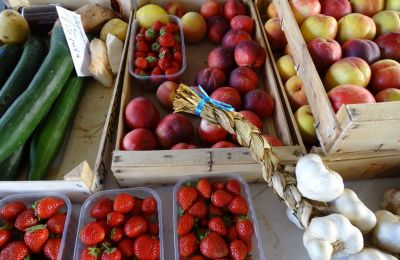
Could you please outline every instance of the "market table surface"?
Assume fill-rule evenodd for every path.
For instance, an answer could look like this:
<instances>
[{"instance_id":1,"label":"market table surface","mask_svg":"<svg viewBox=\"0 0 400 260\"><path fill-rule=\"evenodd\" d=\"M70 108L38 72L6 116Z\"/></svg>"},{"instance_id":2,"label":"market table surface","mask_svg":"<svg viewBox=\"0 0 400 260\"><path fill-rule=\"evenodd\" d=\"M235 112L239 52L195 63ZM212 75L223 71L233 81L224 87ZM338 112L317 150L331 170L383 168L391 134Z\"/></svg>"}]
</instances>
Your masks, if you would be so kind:
<instances>
[{"instance_id":1,"label":"market table surface","mask_svg":"<svg viewBox=\"0 0 400 260\"><path fill-rule=\"evenodd\" d=\"M299 229L286 218L286 206L278 200L269 187L265 184L260 183L258 184L249 184L252 198L255 208L265 253L267 260L304 260L309 259L306 251L303 246L302 239L303 231ZM379 203L384 192L388 189L394 187L400 188L400 178L389 178L385 179L378 179L347 182L346 187L354 190L365 204L374 211L379 209ZM155 189L161 197L163 210L164 240L164 259L169 260L174 259L174 248L172 214L172 187L159 187ZM113 189L117 187L116 182L109 177L106 182L106 189ZM73 216L78 224L80 205L74 205Z\"/></svg>"}]
</instances>

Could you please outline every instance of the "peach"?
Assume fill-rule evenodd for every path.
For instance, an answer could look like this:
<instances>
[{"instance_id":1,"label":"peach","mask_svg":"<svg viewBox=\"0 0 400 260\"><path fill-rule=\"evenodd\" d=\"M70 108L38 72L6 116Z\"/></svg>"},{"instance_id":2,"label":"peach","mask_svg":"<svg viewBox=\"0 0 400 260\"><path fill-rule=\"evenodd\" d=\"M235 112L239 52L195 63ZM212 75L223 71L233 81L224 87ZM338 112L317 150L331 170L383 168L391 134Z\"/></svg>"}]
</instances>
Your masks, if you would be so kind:
<instances>
[{"instance_id":1,"label":"peach","mask_svg":"<svg viewBox=\"0 0 400 260\"><path fill-rule=\"evenodd\" d=\"M208 66L211 68L216 69L220 69L226 73L228 73L234 68L236 64L235 63L233 51L231 49L223 47L217 47L210 52L208 56Z\"/></svg>"},{"instance_id":2,"label":"peach","mask_svg":"<svg viewBox=\"0 0 400 260\"><path fill-rule=\"evenodd\" d=\"M375 97L376 102L385 102L396 101L400 101L400 89L392 88L388 88L380 91Z\"/></svg>"},{"instance_id":3,"label":"peach","mask_svg":"<svg viewBox=\"0 0 400 260\"><path fill-rule=\"evenodd\" d=\"M243 30L239 29L231 29L225 34L222 40L222 46L225 47L232 49L234 49L240 42L248 40L251 40L252 38L249 33Z\"/></svg>"},{"instance_id":4,"label":"peach","mask_svg":"<svg viewBox=\"0 0 400 260\"><path fill-rule=\"evenodd\" d=\"M203 88L207 93L211 93L216 89L226 84L226 77L224 72L219 69L205 68L198 72L198 73L196 77L196 81L195 84L197 85L201 85Z\"/></svg>"},{"instance_id":5,"label":"peach","mask_svg":"<svg viewBox=\"0 0 400 260\"><path fill-rule=\"evenodd\" d=\"M281 140L276 137L272 135L262 135L268 142L272 147L277 147L284 146L284 145Z\"/></svg>"},{"instance_id":6,"label":"peach","mask_svg":"<svg viewBox=\"0 0 400 260\"><path fill-rule=\"evenodd\" d=\"M245 110L249 110L253 112L263 119L267 117L272 115L274 111L274 101L271 95L270 95L264 91L259 89L255 89L245 94L244 98L243 99L243 106Z\"/></svg>"},{"instance_id":7,"label":"peach","mask_svg":"<svg viewBox=\"0 0 400 260\"><path fill-rule=\"evenodd\" d=\"M334 40L330 39L316 38L307 44L308 49L313 60L315 65L316 69L321 73L325 72L332 64L336 62L342 58L342 50L340 44Z\"/></svg>"},{"instance_id":8,"label":"peach","mask_svg":"<svg viewBox=\"0 0 400 260\"><path fill-rule=\"evenodd\" d=\"M393 88L400 89L400 64L396 61L388 59L378 61L371 65L372 76L371 79L371 87L377 92L381 91L381 90L389 88Z\"/></svg>"},{"instance_id":9,"label":"peach","mask_svg":"<svg viewBox=\"0 0 400 260\"><path fill-rule=\"evenodd\" d=\"M223 17L219 16L214 16L212 17L207 19L207 27L208 25L207 38L212 42L217 43L221 43L222 40L224 36L229 29L230 28L228 23Z\"/></svg>"},{"instance_id":10,"label":"peach","mask_svg":"<svg viewBox=\"0 0 400 260\"><path fill-rule=\"evenodd\" d=\"M290 55L284 55L278 59L276 63L279 74L279 75L281 78L282 82L286 82L289 78L295 75L296 75L295 64L292 56Z\"/></svg>"},{"instance_id":11,"label":"peach","mask_svg":"<svg viewBox=\"0 0 400 260\"><path fill-rule=\"evenodd\" d=\"M155 131L160 144L164 148L168 149L181 142L190 143L190 141L194 135L194 131L192 123L186 116L177 113L173 113L166 116L161 120L157 126Z\"/></svg>"},{"instance_id":12,"label":"peach","mask_svg":"<svg viewBox=\"0 0 400 260\"><path fill-rule=\"evenodd\" d=\"M354 39L366 39L373 40L376 34L376 27L374 21L369 17L365 15L357 13L351 13L341 18L338 22L338 32L337 37L338 41L342 44L349 40Z\"/></svg>"},{"instance_id":13,"label":"peach","mask_svg":"<svg viewBox=\"0 0 400 260\"><path fill-rule=\"evenodd\" d=\"M230 25L231 29L240 29L245 31L252 35L254 31L255 24L254 19L246 15L239 15L234 17L233 17L230 22Z\"/></svg>"},{"instance_id":14,"label":"peach","mask_svg":"<svg viewBox=\"0 0 400 260\"><path fill-rule=\"evenodd\" d=\"M343 43L342 47L343 57L358 57L364 60L368 63L371 64L380 59L380 50L377 44L374 42L370 40L362 39L355 39L347 41L344 45Z\"/></svg>"},{"instance_id":15,"label":"peach","mask_svg":"<svg viewBox=\"0 0 400 260\"><path fill-rule=\"evenodd\" d=\"M229 79L229 85L238 91L239 91L240 94L244 94L252 90L256 89L258 81L258 79L257 75L251 68L245 67L238 67L231 72Z\"/></svg>"},{"instance_id":16,"label":"peach","mask_svg":"<svg viewBox=\"0 0 400 260\"><path fill-rule=\"evenodd\" d=\"M360 13L371 17L380 11L384 9L385 1L383 0L350 0L353 12L358 13Z\"/></svg>"},{"instance_id":17,"label":"peach","mask_svg":"<svg viewBox=\"0 0 400 260\"><path fill-rule=\"evenodd\" d=\"M224 140L228 134L228 133L223 127L218 124L214 124L209 122L205 119L202 119L198 130L199 135L202 141L206 143L213 144Z\"/></svg>"},{"instance_id":18,"label":"peach","mask_svg":"<svg viewBox=\"0 0 400 260\"><path fill-rule=\"evenodd\" d=\"M296 76L291 77L285 84L285 90L287 94L289 101L291 105L292 109L296 109L304 105L308 105L308 101L306 96L303 82L300 77L296 75Z\"/></svg>"},{"instance_id":19,"label":"peach","mask_svg":"<svg viewBox=\"0 0 400 260\"><path fill-rule=\"evenodd\" d=\"M344 16L351 13L352 9L349 1L347 0L320 0L321 8L321 13L326 15L331 16L338 20Z\"/></svg>"},{"instance_id":20,"label":"peach","mask_svg":"<svg viewBox=\"0 0 400 260\"><path fill-rule=\"evenodd\" d=\"M386 2L385 9L388 10L400 11L400 1L396 0L386 0Z\"/></svg>"},{"instance_id":21,"label":"peach","mask_svg":"<svg viewBox=\"0 0 400 260\"><path fill-rule=\"evenodd\" d=\"M210 97L215 100L228 104L229 104L234 107L236 111L239 111L242 105L242 102L240 94L237 90L231 87L220 87L213 92Z\"/></svg>"},{"instance_id":22,"label":"peach","mask_svg":"<svg viewBox=\"0 0 400 260\"><path fill-rule=\"evenodd\" d=\"M336 19L334 17L321 14L317 14L307 18L303 23L300 28L302 34L304 38L307 43L318 37L326 39L334 39L336 36L338 28Z\"/></svg>"},{"instance_id":23,"label":"peach","mask_svg":"<svg viewBox=\"0 0 400 260\"><path fill-rule=\"evenodd\" d=\"M271 18L264 24L264 28L271 48L274 51L281 51L287 43L287 40L285 35L281 28L279 18Z\"/></svg>"},{"instance_id":24,"label":"peach","mask_svg":"<svg viewBox=\"0 0 400 260\"><path fill-rule=\"evenodd\" d=\"M157 139L153 133L149 130L144 128L136 128L130 132L125 135L122 142L122 150L132 151L143 150L154 150L158 148L158 144Z\"/></svg>"},{"instance_id":25,"label":"peach","mask_svg":"<svg viewBox=\"0 0 400 260\"><path fill-rule=\"evenodd\" d=\"M241 1L237 0L229 0L225 3L224 8L224 17L229 21L234 17L238 15L242 15L246 14L246 10L244 5Z\"/></svg>"},{"instance_id":26,"label":"peach","mask_svg":"<svg viewBox=\"0 0 400 260\"><path fill-rule=\"evenodd\" d=\"M376 102L374 96L365 88L356 85L348 84L344 84L336 87L332 89L328 92L328 97L331 103L333 109L336 113L340 109L342 105L351 104L374 103Z\"/></svg>"},{"instance_id":27,"label":"peach","mask_svg":"<svg viewBox=\"0 0 400 260\"><path fill-rule=\"evenodd\" d=\"M284 49L284 55L292 55L291 50L288 44L287 44Z\"/></svg>"},{"instance_id":28,"label":"peach","mask_svg":"<svg viewBox=\"0 0 400 260\"><path fill-rule=\"evenodd\" d=\"M371 70L367 62L360 58L356 57L348 57L340 60L333 64L328 70L325 76L325 89L329 90L339 85L346 84L350 84L357 85L362 87L366 87L370 81L371 75Z\"/></svg>"},{"instance_id":29,"label":"peach","mask_svg":"<svg viewBox=\"0 0 400 260\"><path fill-rule=\"evenodd\" d=\"M264 48L260 46L261 45L257 42L252 40L246 40L248 41L243 41L239 43L236 47L234 51L234 57L236 62L238 66L246 66L254 68L259 68L263 65L264 65L266 58L266 53Z\"/></svg>"},{"instance_id":30,"label":"peach","mask_svg":"<svg viewBox=\"0 0 400 260\"><path fill-rule=\"evenodd\" d=\"M232 148L237 147L239 146L235 144L228 141L221 141L217 143L216 143L212 146L210 147L213 148Z\"/></svg>"},{"instance_id":31,"label":"peach","mask_svg":"<svg viewBox=\"0 0 400 260\"><path fill-rule=\"evenodd\" d=\"M168 109L172 109L173 107L173 101L175 97L178 86L175 82L169 81L164 81L158 88L156 94L157 99L161 105Z\"/></svg>"},{"instance_id":32,"label":"peach","mask_svg":"<svg viewBox=\"0 0 400 260\"><path fill-rule=\"evenodd\" d=\"M263 124L262 121L259 116L252 112L247 110L244 110L239 112L239 114L241 114L245 120L247 122L253 125L261 131L259 132L261 132L263 128ZM233 141L236 143L238 143L237 136L236 134L232 134L231 136Z\"/></svg>"},{"instance_id":33,"label":"peach","mask_svg":"<svg viewBox=\"0 0 400 260\"><path fill-rule=\"evenodd\" d=\"M270 18L278 17L278 14L275 6L273 2L271 1L268 6L266 12L267 17Z\"/></svg>"},{"instance_id":34,"label":"peach","mask_svg":"<svg viewBox=\"0 0 400 260\"><path fill-rule=\"evenodd\" d=\"M206 0L208 1L204 1L200 8L200 12L202 16L206 19L207 19L213 16L222 16L223 14L223 9L222 5L217 2L213 0Z\"/></svg>"},{"instance_id":35,"label":"peach","mask_svg":"<svg viewBox=\"0 0 400 260\"><path fill-rule=\"evenodd\" d=\"M176 150L191 149L195 149L199 148L195 145L186 143L179 143L177 144L172 147L171 146L171 150Z\"/></svg>"},{"instance_id":36,"label":"peach","mask_svg":"<svg viewBox=\"0 0 400 260\"><path fill-rule=\"evenodd\" d=\"M141 128L154 129L157 125L160 119L160 115L158 110L156 108L147 98L143 97L137 97L129 102L125 109L124 117L124 121L129 128L133 129L137 128Z\"/></svg>"},{"instance_id":37,"label":"peach","mask_svg":"<svg viewBox=\"0 0 400 260\"><path fill-rule=\"evenodd\" d=\"M206 34L207 30L207 26L206 22L203 17L203 16L196 12L189 12L187 13L181 17L181 22L183 29L185 42L190 43L196 43L202 40Z\"/></svg>"},{"instance_id":38,"label":"peach","mask_svg":"<svg viewBox=\"0 0 400 260\"><path fill-rule=\"evenodd\" d=\"M321 10L321 5L319 1L317 0L290 0L289 3L295 18L298 24L301 25L307 17L317 14L319 14Z\"/></svg>"},{"instance_id":39,"label":"peach","mask_svg":"<svg viewBox=\"0 0 400 260\"><path fill-rule=\"evenodd\" d=\"M165 7L165 9L169 15L174 15L178 17L182 17L185 13L185 9L184 4L180 1L170 1Z\"/></svg>"},{"instance_id":40,"label":"peach","mask_svg":"<svg viewBox=\"0 0 400 260\"><path fill-rule=\"evenodd\" d=\"M381 54L382 58L390 59L394 59L395 60L400 61L400 32L391 32L393 33L389 33L379 36L375 41L379 47L381 51Z\"/></svg>"},{"instance_id":41,"label":"peach","mask_svg":"<svg viewBox=\"0 0 400 260\"><path fill-rule=\"evenodd\" d=\"M297 109L294 115L295 120L299 130L302 138L305 144L309 145L313 145L317 144L317 140L318 142L316 131L314 126L315 122L311 109L309 105L304 105Z\"/></svg>"},{"instance_id":42,"label":"peach","mask_svg":"<svg viewBox=\"0 0 400 260\"><path fill-rule=\"evenodd\" d=\"M400 31L400 12L391 10L385 10L380 12L373 16L373 19L376 25L377 29L377 36L392 32L396 32Z\"/></svg>"}]
</instances>

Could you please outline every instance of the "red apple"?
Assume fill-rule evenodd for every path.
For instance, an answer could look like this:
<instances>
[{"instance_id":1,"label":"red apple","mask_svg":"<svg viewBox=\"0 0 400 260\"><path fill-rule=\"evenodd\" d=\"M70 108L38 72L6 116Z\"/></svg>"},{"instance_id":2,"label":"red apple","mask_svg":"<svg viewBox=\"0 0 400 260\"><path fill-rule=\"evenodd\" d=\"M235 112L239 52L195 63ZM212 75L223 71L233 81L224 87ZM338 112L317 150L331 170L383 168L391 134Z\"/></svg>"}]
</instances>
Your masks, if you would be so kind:
<instances>
[{"instance_id":1,"label":"red apple","mask_svg":"<svg viewBox=\"0 0 400 260\"><path fill-rule=\"evenodd\" d=\"M250 17L246 15L237 15L239 16L235 16L230 22L230 25L231 29L240 29L245 31L252 35L254 31L255 22L254 22L253 18Z\"/></svg>"},{"instance_id":2,"label":"red apple","mask_svg":"<svg viewBox=\"0 0 400 260\"><path fill-rule=\"evenodd\" d=\"M236 111L240 110L242 103L240 93L235 89L231 87L222 87L217 89L212 93L210 97L215 100L228 104L229 104L234 107Z\"/></svg>"},{"instance_id":3,"label":"red apple","mask_svg":"<svg viewBox=\"0 0 400 260\"><path fill-rule=\"evenodd\" d=\"M381 91L381 90L389 88L393 88L400 89L400 64L396 61L388 59L384 59L386 60L381 60L371 65L371 85L373 89L377 92Z\"/></svg>"},{"instance_id":4,"label":"red apple","mask_svg":"<svg viewBox=\"0 0 400 260\"><path fill-rule=\"evenodd\" d=\"M304 86L303 82L299 76L295 75L290 78L285 84L285 90L286 92L292 108L295 110L300 107L304 105L308 105L308 101L305 93Z\"/></svg>"},{"instance_id":5,"label":"red apple","mask_svg":"<svg viewBox=\"0 0 400 260\"><path fill-rule=\"evenodd\" d=\"M211 0L206 0L208 1L204 1L202 5L201 4L200 12L202 16L206 19L207 19L213 16L219 16L223 15L223 7L218 2Z\"/></svg>"},{"instance_id":6,"label":"red apple","mask_svg":"<svg viewBox=\"0 0 400 260\"><path fill-rule=\"evenodd\" d=\"M391 88L387 88L380 91L375 97L376 101L379 102L387 102L396 101L400 101L400 89Z\"/></svg>"},{"instance_id":7,"label":"red apple","mask_svg":"<svg viewBox=\"0 0 400 260\"><path fill-rule=\"evenodd\" d=\"M368 63L371 64L375 62L380 59L380 51L378 45L374 42L370 40L362 39L354 39L346 42L342 45L343 58L344 57L358 57L364 60Z\"/></svg>"},{"instance_id":8,"label":"red apple","mask_svg":"<svg viewBox=\"0 0 400 260\"><path fill-rule=\"evenodd\" d=\"M281 140L274 136L270 135L262 135L266 140L267 138L267 140L272 147L277 147L284 146L284 145Z\"/></svg>"},{"instance_id":9,"label":"red apple","mask_svg":"<svg viewBox=\"0 0 400 260\"><path fill-rule=\"evenodd\" d=\"M231 29L225 34L222 40L222 46L232 49L234 49L239 43L247 40L251 40L252 38L249 33L243 30L239 29Z\"/></svg>"},{"instance_id":10,"label":"red apple","mask_svg":"<svg viewBox=\"0 0 400 260\"><path fill-rule=\"evenodd\" d=\"M239 67L240 66L246 66L256 68L260 68L265 63L266 55L265 49L261 47L259 43L255 41L251 40L246 40L248 41L243 41L238 44L235 49L234 54L235 60Z\"/></svg>"},{"instance_id":11,"label":"red apple","mask_svg":"<svg viewBox=\"0 0 400 260\"><path fill-rule=\"evenodd\" d=\"M229 0L225 3L224 8L224 17L229 21L234 17L238 15L244 15L246 12L244 4L241 1L237 0Z\"/></svg>"},{"instance_id":12,"label":"red apple","mask_svg":"<svg viewBox=\"0 0 400 260\"><path fill-rule=\"evenodd\" d=\"M219 69L205 68L198 72L198 73L196 77L196 81L195 84L197 85L201 85L203 88L207 93L211 93L216 89L226 84L226 77L223 71Z\"/></svg>"},{"instance_id":13,"label":"red apple","mask_svg":"<svg viewBox=\"0 0 400 260\"><path fill-rule=\"evenodd\" d=\"M315 38L315 39L308 43L307 46L314 63L317 70L322 73L326 71L330 66L342 58L342 50L340 44L334 40L328 39L319 38Z\"/></svg>"},{"instance_id":14,"label":"red apple","mask_svg":"<svg viewBox=\"0 0 400 260\"><path fill-rule=\"evenodd\" d=\"M255 126L256 127L262 132L263 127L263 123L259 116L252 112L247 110L243 110L238 113L241 114L247 122ZM236 134L232 134L231 136L233 141L237 143L237 138Z\"/></svg>"},{"instance_id":15,"label":"red apple","mask_svg":"<svg viewBox=\"0 0 400 260\"><path fill-rule=\"evenodd\" d=\"M207 36L210 41L216 43L221 43L222 40L224 36L229 29L229 25L228 23L223 17L219 16L214 16L212 17L207 19L207 28L208 26Z\"/></svg>"},{"instance_id":16,"label":"red apple","mask_svg":"<svg viewBox=\"0 0 400 260\"><path fill-rule=\"evenodd\" d=\"M229 85L237 90L240 94L244 94L254 89L256 89L258 81L258 79L257 75L251 68L245 67L238 67L231 72L229 79Z\"/></svg>"},{"instance_id":17,"label":"red apple","mask_svg":"<svg viewBox=\"0 0 400 260\"><path fill-rule=\"evenodd\" d=\"M160 119L160 114L156 108L147 98L143 97L137 97L130 101L125 109L124 120L127 125L130 129L141 128L154 129L157 125Z\"/></svg>"},{"instance_id":18,"label":"red apple","mask_svg":"<svg viewBox=\"0 0 400 260\"><path fill-rule=\"evenodd\" d=\"M193 126L190 120L186 116L177 113L173 113L166 116L160 121L156 128L156 134L158 138L159 142L163 148L167 148L168 149L179 143L184 142L190 143L190 142L194 135L194 131Z\"/></svg>"},{"instance_id":19,"label":"red apple","mask_svg":"<svg viewBox=\"0 0 400 260\"><path fill-rule=\"evenodd\" d=\"M335 112L338 112L342 105L351 104L372 103L376 102L374 97L366 88L355 85L347 84L343 84L332 89L328 92L328 96L332 106Z\"/></svg>"},{"instance_id":20,"label":"red apple","mask_svg":"<svg viewBox=\"0 0 400 260\"><path fill-rule=\"evenodd\" d=\"M158 148L158 144L157 140L155 136L150 130L143 128L137 128L126 134L123 139L122 144L122 150L132 151L139 150L154 150Z\"/></svg>"},{"instance_id":21,"label":"red apple","mask_svg":"<svg viewBox=\"0 0 400 260\"><path fill-rule=\"evenodd\" d=\"M170 149L172 150L176 150L191 149L197 149L198 147L196 145L184 143L179 143L175 145Z\"/></svg>"},{"instance_id":22,"label":"red apple","mask_svg":"<svg viewBox=\"0 0 400 260\"><path fill-rule=\"evenodd\" d=\"M271 115L274 111L274 101L271 95L270 95L264 91L259 89L255 89L245 94L244 99L244 106L243 106L245 110L249 110L255 113L261 118L263 119Z\"/></svg>"},{"instance_id":23,"label":"red apple","mask_svg":"<svg viewBox=\"0 0 400 260\"><path fill-rule=\"evenodd\" d=\"M168 109L172 109L173 107L173 101L175 97L178 86L175 82L171 81L164 81L158 88L156 94L157 99L161 105Z\"/></svg>"},{"instance_id":24,"label":"red apple","mask_svg":"<svg viewBox=\"0 0 400 260\"><path fill-rule=\"evenodd\" d=\"M233 51L228 48L222 47L217 47L210 52L208 56L208 66L211 68L216 69L220 69L226 73L228 73L234 68L236 64L235 63Z\"/></svg>"},{"instance_id":25,"label":"red apple","mask_svg":"<svg viewBox=\"0 0 400 260\"><path fill-rule=\"evenodd\" d=\"M171 1L173 2L169 2L165 7L165 9L169 15L174 15L178 17L182 17L185 13L185 9L184 4L180 1Z\"/></svg>"},{"instance_id":26,"label":"red apple","mask_svg":"<svg viewBox=\"0 0 400 260\"><path fill-rule=\"evenodd\" d=\"M273 51L279 52L284 49L284 48L287 44L287 40L285 35L281 28L280 21L278 17L274 18L272 18L267 21L264 25L264 27L270 46Z\"/></svg>"},{"instance_id":27,"label":"red apple","mask_svg":"<svg viewBox=\"0 0 400 260\"><path fill-rule=\"evenodd\" d=\"M225 139L228 133L223 127L218 124L214 124L209 122L205 119L202 119L198 130L199 135L202 141L206 143L212 144L216 143Z\"/></svg>"},{"instance_id":28,"label":"red apple","mask_svg":"<svg viewBox=\"0 0 400 260\"><path fill-rule=\"evenodd\" d=\"M228 148L237 147L239 146L235 144L227 141L221 141L217 143L216 143L212 146L210 147L213 148Z\"/></svg>"},{"instance_id":29,"label":"red apple","mask_svg":"<svg viewBox=\"0 0 400 260\"><path fill-rule=\"evenodd\" d=\"M390 59L394 59L395 60L400 61L400 32L392 32L390 33L384 34L378 37L375 41L381 50L382 58Z\"/></svg>"},{"instance_id":30,"label":"red apple","mask_svg":"<svg viewBox=\"0 0 400 260\"><path fill-rule=\"evenodd\" d=\"M321 13L327 15L331 16L338 20L344 16L351 13L352 9L349 1L347 0L320 0L321 8Z\"/></svg>"}]
</instances>

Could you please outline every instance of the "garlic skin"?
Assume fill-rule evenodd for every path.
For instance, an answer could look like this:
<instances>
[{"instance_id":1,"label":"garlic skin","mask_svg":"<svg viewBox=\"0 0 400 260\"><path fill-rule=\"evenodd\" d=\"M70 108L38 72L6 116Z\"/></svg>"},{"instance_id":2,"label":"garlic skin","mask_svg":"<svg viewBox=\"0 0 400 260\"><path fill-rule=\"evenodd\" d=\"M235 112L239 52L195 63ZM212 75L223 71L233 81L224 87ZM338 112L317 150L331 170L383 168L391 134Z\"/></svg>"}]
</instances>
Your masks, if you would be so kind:
<instances>
[{"instance_id":1,"label":"garlic skin","mask_svg":"<svg viewBox=\"0 0 400 260\"><path fill-rule=\"evenodd\" d=\"M398 260L398 258L383 252L377 249L373 248L364 248L362 251L354 255L349 256L348 260Z\"/></svg>"},{"instance_id":2,"label":"garlic skin","mask_svg":"<svg viewBox=\"0 0 400 260\"><path fill-rule=\"evenodd\" d=\"M286 214L288 218L290 221L291 222L296 225L299 229L305 229L301 224L297 218L295 217L294 212L292 209L288 208L287 209Z\"/></svg>"},{"instance_id":3,"label":"garlic skin","mask_svg":"<svg viewBox=\"0 0 400 260\"><path fill-rule=\"evenodd\" d=\"M392 214L391 212L384 210L380 210L375 213L377 219L377 223L375 227L372 231L372 241L373 245L377 247L385 250L392 253L400 254L400 216Z\"/></svg>"},{"instance_id":4,"label":"garlic skin","mask_svg":"<svg viewBox=\"0 0 400 260\"><path fill-rule=\"evenodd\" d=\"M381 201L381 205L382 209L389 211L396 215L400 215L400 189L396 188L391 188L385 192Z\"/></svg>"}]
</instances>

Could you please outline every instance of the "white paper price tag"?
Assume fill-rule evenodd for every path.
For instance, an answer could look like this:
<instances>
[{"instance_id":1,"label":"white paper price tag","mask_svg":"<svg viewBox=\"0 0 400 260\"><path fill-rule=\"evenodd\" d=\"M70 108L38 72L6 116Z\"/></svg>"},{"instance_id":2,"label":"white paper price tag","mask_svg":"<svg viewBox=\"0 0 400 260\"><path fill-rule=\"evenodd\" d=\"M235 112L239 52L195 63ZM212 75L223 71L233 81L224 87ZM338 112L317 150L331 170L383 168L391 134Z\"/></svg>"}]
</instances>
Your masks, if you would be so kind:
<instances>
[{"instance_id":1,"label":"white paper price tag","mask_svg":"<svg viewBox=\"0 0 400 260\"><path fill-rule=\"evenodd\" d=\"M81 20L80 15L59 6L56 6L59 17L60 22L61 22L68 45L71 53L75 69L78 76L91 76L90 71L89 73L90 57L89 41L83 28Z\"/></svg>"}]
</instances>

